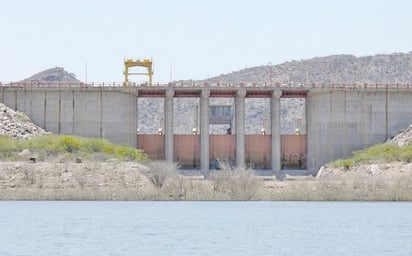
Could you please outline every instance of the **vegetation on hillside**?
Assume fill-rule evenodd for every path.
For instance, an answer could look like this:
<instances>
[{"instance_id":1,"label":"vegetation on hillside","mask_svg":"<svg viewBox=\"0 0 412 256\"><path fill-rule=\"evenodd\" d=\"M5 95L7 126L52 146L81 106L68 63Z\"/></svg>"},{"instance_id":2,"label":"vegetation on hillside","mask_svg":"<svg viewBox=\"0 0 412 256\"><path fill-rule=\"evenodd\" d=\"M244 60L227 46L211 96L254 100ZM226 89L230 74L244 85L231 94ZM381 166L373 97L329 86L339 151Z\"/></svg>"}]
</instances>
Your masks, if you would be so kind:
<instances>
[{"instance_id":1,"label":"vegetation on hillside","mask_svg":"<svg viewBox=\"0 0 412 256\"><path fill-rule=\"evenodd\" d=\"M370 147L366 149L353 152L352 157L344 159L340 159L335 161L328 164L329 167L336 168L342 168L348 169L355 165L361 164L365 164L377 162L388 162L399 161L408 163L412 162L412 141L408 145L404 146L399 146L387 143L379 144Z\"/></svg>"},{"instance_id":2,"label":"vegetation on hillside","mask_svg":"<svg viewBox=\"0 0 412 256\"><path fill-rule=\"evenodd\" d=\"M39 136L29 140L19 140L4 136L0 136L0 159L18 160L22 158L22 151L29 150L31 154L37 155L38 160L45 160L49 157L63 156L69 158L81 157L86 159L103 160L111 158L115 158L124 161L141 161L147 158L143 151L127 146L118 145L111 143L107 140L103 139L85 138L63 135L47 135L43 136Z\"/></svg>"}]
</instances>

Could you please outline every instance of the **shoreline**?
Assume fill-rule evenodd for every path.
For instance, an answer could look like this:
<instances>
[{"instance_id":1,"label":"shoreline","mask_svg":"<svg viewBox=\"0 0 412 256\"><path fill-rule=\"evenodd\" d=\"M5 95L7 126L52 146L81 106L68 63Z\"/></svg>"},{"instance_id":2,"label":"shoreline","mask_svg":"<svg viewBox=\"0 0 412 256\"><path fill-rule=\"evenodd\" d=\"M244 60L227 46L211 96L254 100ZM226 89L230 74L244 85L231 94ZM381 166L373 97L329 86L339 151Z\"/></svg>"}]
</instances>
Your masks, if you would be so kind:
<instances>
[{"instance_id":1,"label":"shoreline","mask_svg":"<svg viewBox=\"0 0 412 256\"><path fill-rule=\"evenodd\" d=\"M36 163L20 162L0 162L0 200L40 200L60 201L64 200L77 201L220 201L381 201L412 201L412 176L409 171L392 171L385 170L385 175L378 172L373 175L367 174L369 169L365 167L365 173L351 171L323 170L320 177L315 178L310 176L282 181L274 179L257 177L246 172L236 175L223 171L207 179L176 175L165 177L163 183L153 183L147 172L147 167L135 162L108 162L60 163L40 162ZM406 163L404 168L411 168ZM393 165L400 170L399 165Z\"/></svg>"}]
</instances>

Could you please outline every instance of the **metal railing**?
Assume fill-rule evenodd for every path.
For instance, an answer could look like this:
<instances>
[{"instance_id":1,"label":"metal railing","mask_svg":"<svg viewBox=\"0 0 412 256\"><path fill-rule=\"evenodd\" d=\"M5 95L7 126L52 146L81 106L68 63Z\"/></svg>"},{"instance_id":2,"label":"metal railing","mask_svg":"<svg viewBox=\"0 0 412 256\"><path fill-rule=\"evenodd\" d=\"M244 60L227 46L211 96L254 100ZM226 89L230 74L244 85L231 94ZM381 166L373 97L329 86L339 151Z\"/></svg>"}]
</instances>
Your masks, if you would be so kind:
<instances>
[{"instance_id":1,"label":"metal railing","mask_svg":"<svg viewBox=\"0 0 412 256\"><path fill-rule=\"evenodd\" d=\"M325 88L348 89L357 89L361 88L378 89L412 89L412 83L292 83L294 82L286 83L209 83L187 82L165 83L154 83L150 86L146 84L141 84L129 82L126 86L123 82L99 82L85 83L55 82L0 82L0 87L17 87L21 88L34 87L67 88L74 88L107 87L125 87L148 88L165 88L169 87L178 88L253 88L280 88L289 89L293 88L300 89Z\"/></svg>"}]
</instances>

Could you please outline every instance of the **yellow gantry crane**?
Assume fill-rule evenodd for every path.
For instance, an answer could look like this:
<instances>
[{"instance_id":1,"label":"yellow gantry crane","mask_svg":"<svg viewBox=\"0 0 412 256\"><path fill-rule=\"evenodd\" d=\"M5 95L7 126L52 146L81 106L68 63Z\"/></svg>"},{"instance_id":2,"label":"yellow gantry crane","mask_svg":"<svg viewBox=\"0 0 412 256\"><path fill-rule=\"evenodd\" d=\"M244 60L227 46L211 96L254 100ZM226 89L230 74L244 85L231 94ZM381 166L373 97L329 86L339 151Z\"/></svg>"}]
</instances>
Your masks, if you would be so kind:
<instances>
[{"instance_id":1,"label":"yellow gantry crane","mask_svg":"<svg viewBox=\"0 0 412 256\"><path fill-rule=\"evenodd\" d=\"M147 75L149 80L147 85L151 86L152 84L153 69L152 64L152 60L146 59L142 60L136 59L136 60L128 58L124 62L125 69L123 73L125 77L123 86L127 86L129 81L128 79L130 74L131 75ZM147 73L133 73L129 72L129 69L133 67L142 67L147 68Z\"/></svg>"}]
</instances>

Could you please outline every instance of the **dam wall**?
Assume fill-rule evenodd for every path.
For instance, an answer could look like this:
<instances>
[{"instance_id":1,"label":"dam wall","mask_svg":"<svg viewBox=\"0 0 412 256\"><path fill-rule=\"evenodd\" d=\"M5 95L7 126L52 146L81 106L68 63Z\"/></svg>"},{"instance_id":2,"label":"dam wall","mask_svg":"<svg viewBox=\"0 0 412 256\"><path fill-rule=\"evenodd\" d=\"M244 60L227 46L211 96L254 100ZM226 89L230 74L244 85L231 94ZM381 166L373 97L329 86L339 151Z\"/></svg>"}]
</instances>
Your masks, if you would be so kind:
<instances>
[{"instance_id":1,"label":"dam wall","mask_svg":"<svg viewBox=\"0 0 412 256\"><path fill-rule=\"evenodd\" d=\"M354 85L337 87L331 86L304 85L248 86L241 85L219 86L202 85L198 86L178 86L170 84L154 86L114 86L58 87L8 86L0 87L0 100L9 107L26 113L34 123L54 133L107 139L115 143L128 145L150 151L153 156L170 161L185 161L205 172L209 170L211 161L216 158L225 157L239 167L251 166L248 162L256 162L257 168L269 168L278 175L285 166L285 156L297 156L299 165L315 174L322 165L334 160L350 156L352 152L387 140L412 124L412 86L361 86ZM209 98L235 98L235 129L218 142L228 141L223 148L217 145L209 130ZM164 134L154 135L137 134L137 99L144 98L164 98ZM193 135L176 137L173 130L174 117L173 110L173 98L199 98L200 120L200 131ZM306 131L292 136L281 134L280 127L280 98L306 98ZM265 98L270 100L269 129L262 137L245 134L245 98Z\"/></svg>"},{"instance_id":2,"label":"dam wall","mask_svg":"<svg viewBox=\"0 0 412 256\"><path fill-rule=\"evenodd\" d=\"M399 88L393 89L374 89L352 88L350 89L314 89L309 91L306 102L307 105L306 110L307 124L308 146L307 168L313 172L316 172L320 166L328 162L341 158L349 157L353 151L360 150L375 144L384 142L392 137L412 124L412 90Z\"/></svg>"},{"instance_id":3,"label":"dam wall","mask_svg":"<svg viewBox=\"0 0 412 256\"><path fill-rule=\"evenodd\" d=\"M136 91L130 88L116 87L62 88L32 87L4 87L0 89L0 100L9 107L19 111L24 112L31 118L32 122L48 131L58 134L75 135L85 137L104 138L116 143L137 146L136 131L136 119L137 115L136 102Z\"/></svg>"}]
</instances>

